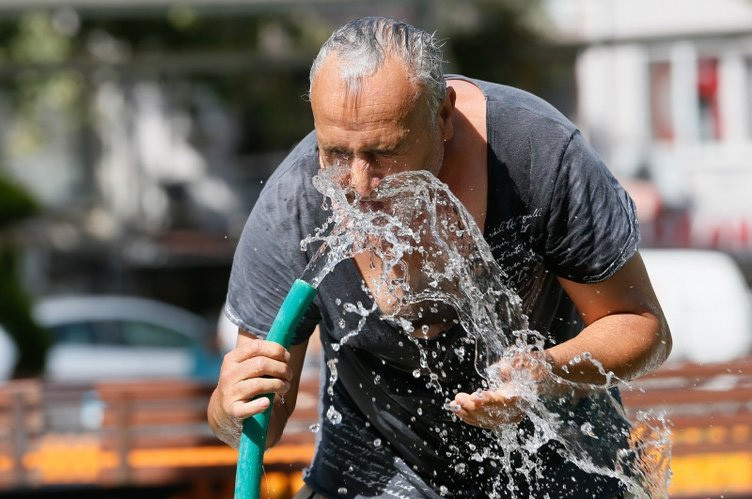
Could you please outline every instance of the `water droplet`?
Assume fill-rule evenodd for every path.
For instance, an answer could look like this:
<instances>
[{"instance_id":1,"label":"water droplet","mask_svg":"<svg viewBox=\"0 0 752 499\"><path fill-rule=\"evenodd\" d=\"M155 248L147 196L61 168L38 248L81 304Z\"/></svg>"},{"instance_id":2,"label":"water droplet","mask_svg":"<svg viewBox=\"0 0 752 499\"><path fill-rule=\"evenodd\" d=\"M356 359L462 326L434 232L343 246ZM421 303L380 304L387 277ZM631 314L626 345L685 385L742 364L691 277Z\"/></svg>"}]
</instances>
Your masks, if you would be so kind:
<instances>
[{"instance_id":1,"label":"water droplet","mask_svg":"<svg viewBox=\"0 0 752 499\"><path fill-rule=\"evenodd\" d=\"M320 426L318 423L314 423L309 426L309 430L314 433L316 433L320 430Z\"/></svg>"},{"instance_id":2,"label":"water droplet","mask_svg":"<svg viewBox=\"0 0 752 499\"><path fill-rule=\"evenodd\" d=\"M420 369L415 369L412 373L413 377L418 378L421 376L421 372Z\"/></svg>"},{"instance_id":3,"label":"water droplet","mask_svg":"<svg viewBox=\"0 0 752 499\"><path fill-rule=\"evenodd\" d=\"M339 495L346 495L348 491L346 487L340 487L337 492L338 492Z\"/></svg>"},{"instance_id":4,"label":"water droplet","mask_svg":"<svg viewBox=\"0 0 752 499\"><path fill-rule=\"evenodd\" d=\"M466 464L464 463L459 463L455 465L455 471L461 474L465 472L466 468Z\"/></svg>"},{"instance_id":5,"label":"water droplet","mask_svg":"<svg viewBox=\"0 0 752 499\"><path fill-rule=\"evenodd\" d=\"M595 439L599 438L594 434L593 429L593 425L589 422L584 422L580 427L580 429L583 434Z\"/></svg>"},{"instance_id":6,"label":"water droplet","mask_svg":"<svg viewBox=\"0 0 752 499\"><path fill-rule=\"evenodd\" d=\"M446 486L442 485L439 489L441 495L444 496L448 494L448 489Z\"/></svg>"},{"instance_id":7,"label":"water droplet","mask_svg":"<svg viewBox=\"0 0 752 499\"><path fill-rule=\"evenodd\" d=\"M330 406L328 410L326 415L328 420L333 424L336 425L340 424L342 420L342 415L332 406Z\"/></svg>"},{"instance_id":8,"label":"water droplet","mask_svg":"<svg viewBox=\"0 0 752 499\"><path fill-rule=\"evenodd\" d=\"M375 447L377 448L380 447L382 443L380 439L378 438L373 441L374 448Z\"/></svg>"}]
</instances>

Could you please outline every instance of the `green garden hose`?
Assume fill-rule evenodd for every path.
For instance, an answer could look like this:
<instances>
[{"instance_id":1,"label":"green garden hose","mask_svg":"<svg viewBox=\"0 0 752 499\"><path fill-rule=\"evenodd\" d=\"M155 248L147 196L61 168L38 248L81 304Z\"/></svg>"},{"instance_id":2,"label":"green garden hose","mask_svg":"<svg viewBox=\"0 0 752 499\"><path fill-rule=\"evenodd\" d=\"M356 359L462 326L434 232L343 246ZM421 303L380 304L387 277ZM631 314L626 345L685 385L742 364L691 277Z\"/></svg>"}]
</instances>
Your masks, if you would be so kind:
<instances>
[{"instance_id":1,"label":"green garden hose","mask_svg":"<svg viewBox=\"0 0 752 499\"><path fill-rule=\"evenodd\" d=\"M266 435L273 404L274 394L267 394L271 404L264 412L246 419L243 425L237 466L234 499L260 499L260 485L263 468L263 457L266 445ZM298 279L293 284L276 316L266 339L277 343L286 348L289 347L298 324L316 295L316 288L303 280Z\"/></svg>"}]
</instances>

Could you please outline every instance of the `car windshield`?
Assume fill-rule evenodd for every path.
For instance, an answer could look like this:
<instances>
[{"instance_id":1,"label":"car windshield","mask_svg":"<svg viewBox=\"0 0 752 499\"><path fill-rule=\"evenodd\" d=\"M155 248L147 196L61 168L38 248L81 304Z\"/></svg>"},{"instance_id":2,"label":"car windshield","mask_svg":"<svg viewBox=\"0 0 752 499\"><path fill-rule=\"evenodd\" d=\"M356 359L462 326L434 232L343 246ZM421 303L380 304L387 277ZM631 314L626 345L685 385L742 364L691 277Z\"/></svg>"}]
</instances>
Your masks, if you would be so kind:
<instances>
[{"instance_id":1,"label":"car windshield","mask_svg":"<svg viewBox=\"0 0 752 499\"><path fill-rule=\"evenodd\" d=\"M102 320L100 321L84 321L64 324L51 327L55 334L56 344L144 347L189 347L193 342L188 336L162 326L141 321L132 321Z\"/></svg>"}]
</instances>

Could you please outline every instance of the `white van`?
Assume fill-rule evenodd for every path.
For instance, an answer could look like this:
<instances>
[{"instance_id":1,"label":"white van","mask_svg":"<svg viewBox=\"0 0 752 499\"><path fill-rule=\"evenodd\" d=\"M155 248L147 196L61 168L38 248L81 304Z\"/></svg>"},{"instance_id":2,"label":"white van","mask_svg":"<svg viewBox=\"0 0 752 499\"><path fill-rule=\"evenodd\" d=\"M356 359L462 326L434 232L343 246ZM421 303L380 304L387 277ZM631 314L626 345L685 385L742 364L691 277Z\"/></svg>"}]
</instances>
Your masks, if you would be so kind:
<instances>
[{"instance_id":1,"label":"white van","mask_svg":"<svg viewBox=\"0 0 752 499\"><path fill-rule=\"evenodd\" d=\"M672 333L673 349L667 363L692 362L707 363L727 361L749 355L752 351L752 296L739 267L729 255L718 251L679 249L644 249L640 251L657 296L662 306Z\"/></svg>"}]
</instances>

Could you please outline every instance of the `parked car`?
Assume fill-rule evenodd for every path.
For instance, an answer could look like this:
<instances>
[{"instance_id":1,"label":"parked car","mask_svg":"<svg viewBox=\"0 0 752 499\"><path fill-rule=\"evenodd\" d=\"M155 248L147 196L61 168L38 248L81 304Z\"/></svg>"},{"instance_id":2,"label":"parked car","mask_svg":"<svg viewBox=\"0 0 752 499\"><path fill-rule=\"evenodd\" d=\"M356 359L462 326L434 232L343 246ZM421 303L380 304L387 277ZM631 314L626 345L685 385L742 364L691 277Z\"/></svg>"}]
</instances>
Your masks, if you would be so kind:
<instances>
[{"instance_id":1,"label":"parked car","mask_svg":"<svg viewBox=\"0 0 752 499\"><path fill-rule=\"evenodd\" d=\"M48 354L45 377L54 381L89 381L99 379L152 377L190 377L216 380L220 361L219 356L213 347L214 333L212 326L201 317L180 308L150 299L122 296L101 296L80 295L40 299L32 312L39 324L49 329L54 337L54 343Z\"/></svg>"},{"instance_id":2,"label":"parked car","mask_svg":"<svg viewBox=\"0 0 752 499\"><path fill-rule=\"evenodd\" d=\"M706 363L721 362L743 357L752 353L752 299L741 269L729 255L717 251L682 249L644 249L641 253L657 296L661 304L672 332L673 348L667 363L687 361Z\"/></svg>"}]
</instances>

